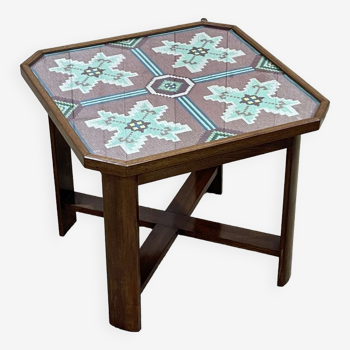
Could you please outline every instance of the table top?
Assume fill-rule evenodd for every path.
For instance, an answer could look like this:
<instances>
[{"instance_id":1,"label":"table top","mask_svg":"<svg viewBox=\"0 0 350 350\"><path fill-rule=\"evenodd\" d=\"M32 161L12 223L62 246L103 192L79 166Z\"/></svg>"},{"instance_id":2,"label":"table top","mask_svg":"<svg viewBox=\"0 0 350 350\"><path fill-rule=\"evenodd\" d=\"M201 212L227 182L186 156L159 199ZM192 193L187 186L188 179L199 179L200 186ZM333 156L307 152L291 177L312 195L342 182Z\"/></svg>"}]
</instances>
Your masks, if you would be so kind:
<instances>
[{"instance_id":1,"label":"table top","mask_svg":"<svg viewBox=\"0 0 350 350\"><path fill-rule=\"evenodd\" d=\"M279 131L293 127L318 122L318 128L327 108L324 104L327 100L236 27L202 22L186 25L174 30L161 30L122 39L79 45L68 48L41 51L33 60L26 63L33 76L28 79L40 86L38 97L53 102L59 108L52 108L52 103L48 107L49 113L67 130L71 128L68 138L74 134L73 143L81 142L80 148L85 148L85 155L121 165L128 165L189 152L197 152L208 147L234 142L268 132Z\"/></svg>"}]
</instances>

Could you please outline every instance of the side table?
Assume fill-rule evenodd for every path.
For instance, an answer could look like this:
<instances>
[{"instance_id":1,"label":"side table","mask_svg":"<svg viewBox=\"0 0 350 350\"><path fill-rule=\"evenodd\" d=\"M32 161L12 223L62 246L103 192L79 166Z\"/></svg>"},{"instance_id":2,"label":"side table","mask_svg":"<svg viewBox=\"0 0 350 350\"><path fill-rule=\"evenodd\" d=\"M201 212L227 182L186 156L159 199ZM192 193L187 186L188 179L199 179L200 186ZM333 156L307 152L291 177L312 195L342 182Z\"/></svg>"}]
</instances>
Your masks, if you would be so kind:
<instances>
[{"instance_id":1,"label":"side table","mask_svg":"<svg viewBox=\"0 0 350 350\"><path fill-rule=\"evenodd\" d=\"M291 276L293 237L301 134L319 129L328 110L329 101L236 26L203 21L163 29L38 51L21 65L21 73L49 115L49 121L60 236L64 236L76 221L76 211L104 217L110 324L127 331L139 331L141 327L141 293L178 235L182 235L250 250L279 257L278 286L284 286ZM275 151L287 148L281 235L273 235L191 217L191 213L206 192L222 194L223 164ZM138 186L183 173L191 173L178 193L165 211L138 206ZM74 191L71 157L71 148L84 167L102 172L103 198ZM139 225L154 229L139 249Z\"/></svg>"}]
</instances>

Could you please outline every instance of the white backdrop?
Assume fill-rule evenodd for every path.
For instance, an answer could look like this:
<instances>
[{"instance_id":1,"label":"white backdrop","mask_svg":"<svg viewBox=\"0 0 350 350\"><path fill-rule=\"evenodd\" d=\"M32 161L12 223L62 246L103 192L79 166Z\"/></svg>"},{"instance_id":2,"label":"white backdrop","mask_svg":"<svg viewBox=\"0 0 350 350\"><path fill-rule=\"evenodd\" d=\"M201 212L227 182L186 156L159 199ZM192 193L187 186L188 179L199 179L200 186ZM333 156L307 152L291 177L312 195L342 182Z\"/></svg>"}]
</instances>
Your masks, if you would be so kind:
<instances>
[{"instance_id":1,"label":"white backdrop","mask_svg":"<svg viewBox=\"0 0 350 350\"><path fill-rule=\"evenodd\" d=\"M349 349L349 344L349 265L349 150L350 109L349 88L349 24L345 1L241 1L199 2L179 0L175 2L155 1L46 1L9 1L2 5L1 34L1 158L0 309L0 348L5 350L20 349L52 350L61 349L241 349ZM109 325L108 315L103 226L103 219L80 214L77 222L64 239L58 236L54 189L47 117L44 110L20 75L19 64L40 49L197 21L204 17L214 22L236 24L332 101L329 113L320 131L302 136L292 279L284 288L276 287L278 258L183 237L178 238L142 295L142 329L140 333L123 332ZM230 164L224 167L224 195L206 194L193 215L198 217L277 234L280 228L285 151L278 152ZM164 209L187 177L183 175L140 187L140 204ZM101 195L101 178L99 173L84 169L73 155L76 191ZM141 241L145 239L149 231L141 228Z\"/></svg>"}]
</instances>

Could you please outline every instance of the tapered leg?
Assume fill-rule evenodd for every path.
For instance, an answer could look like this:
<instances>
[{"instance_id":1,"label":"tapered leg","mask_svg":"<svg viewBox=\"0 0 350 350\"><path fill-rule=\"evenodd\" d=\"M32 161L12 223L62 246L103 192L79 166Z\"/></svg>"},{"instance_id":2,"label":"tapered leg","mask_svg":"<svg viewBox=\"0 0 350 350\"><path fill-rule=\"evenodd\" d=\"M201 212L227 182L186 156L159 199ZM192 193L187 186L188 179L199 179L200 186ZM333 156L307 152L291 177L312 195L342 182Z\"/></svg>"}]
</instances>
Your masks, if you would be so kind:
<instances>
[{"instance_id":1,"label":"tapered leg","mask_svg":"<svg viewBox=\"0 0 350 350\"><path fill-rule=\"evenodd\" d=\"M300 146L300 136L292 138L292 143L287 149L287 154L285 174L284 199L283 202L282 225L281 231L278 276L278 286L284 286L289 280L291 275L293 240L296 202L297 188L298 173Z\"/></svg>"},{"instance_id":2,"label":"tapered leg","mask_svg":"<svg viewBox=\"0 0 350 350\"><path fill-rule=\"evenodd\" d=\"M222 194L223 188L223 165L219 165L217 169L218 169L217 174L215 178L211 184L207 191L208 193L221 194Z\"/></svg>"},{"instance_id":3,"label":"tapered leg","mask_svg":"<svg viewBox=\"0 0 350 350\"><path fill-rule=\"evenodd\" d=\"M76 213L64 209L63 204L66 198L74 191L72 165L70 148L54 124L49 117L49 123L51 142L54 176L58 217L59 233L63 237L76 221Z\"/></svg>"},{"instance_id":4,"label":"tapered leg","mask_svg":"<svg viewBox=\"0 0 350 350\"><path fill-rule=\"evenodd\" d=\"M141 287L139 253L138 201L138 182L136 177L130 177L124 178L106 174L102 174L105 235L107 266L108 293L109 303L109 318L112 325L121 329L131 331L139 331L141 328L141 305L140 301Z\"/></svg>"}]
</instances>

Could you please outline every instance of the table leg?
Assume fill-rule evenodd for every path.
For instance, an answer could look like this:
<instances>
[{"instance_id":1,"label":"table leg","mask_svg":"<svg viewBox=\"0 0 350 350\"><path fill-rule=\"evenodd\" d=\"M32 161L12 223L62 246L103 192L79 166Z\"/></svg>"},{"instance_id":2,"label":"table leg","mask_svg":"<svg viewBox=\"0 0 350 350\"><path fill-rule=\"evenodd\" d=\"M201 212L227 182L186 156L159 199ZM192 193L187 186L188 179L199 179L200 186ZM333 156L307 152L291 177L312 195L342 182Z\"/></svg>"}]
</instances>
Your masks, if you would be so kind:
<instances>
[{"instance_id":1,"label":"table leg","mask_svg":"<svg viewBox=\"0 0 350 350\"><path fill-rule=\"evenodd\" d=\"M102 174L105 233L109 308L109 318L112 325L121 329L131 331L139 331L141 328L141 304L140 300L141 288L139 250L138 204L138 182L137 177L126 177L124 178L106 174Z\"/></svg>"},{"instance_id":2,"label":"table leg","mask_svg":"<svg viewBox=\"0 0 350 350\"><path fill-rule=\"evenodd\" d=\"M71 151L69 146L54 124L49 117L49 123L51 143L54 176L58 217L59 233L63 237L76 221L76 212L68 211L63 208L63 204L66 198L74 191L72 166L71 155Z\"/></svg>"},{"instance_id":3,"label":"table leg","mask_svg":"<svg viewBox=\"0 0 350 350\"><path fill-rule=\"evenodd\" d=\"M284 286L289 280L291 275L293 240L296 202L297 188L299 162L300 146L300 135L292 139L291 145L287 147L287 154L285 176L285 178L283 208L282 219L282 225L280 243L279 268L278 269L278 286Z\"/></svg>"},{"instance_id":4,"label":"table leg","mask_svg":"<svg viewBox=\"0 0 350 350\"><path fill-rule=\"evenodd\" d=\"M213 181L209 187L207 191L207 193L222 194L223 188L223 165L221 165L216 168L218 169L217 174Z\"/></svg>"}]
</instances>

